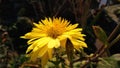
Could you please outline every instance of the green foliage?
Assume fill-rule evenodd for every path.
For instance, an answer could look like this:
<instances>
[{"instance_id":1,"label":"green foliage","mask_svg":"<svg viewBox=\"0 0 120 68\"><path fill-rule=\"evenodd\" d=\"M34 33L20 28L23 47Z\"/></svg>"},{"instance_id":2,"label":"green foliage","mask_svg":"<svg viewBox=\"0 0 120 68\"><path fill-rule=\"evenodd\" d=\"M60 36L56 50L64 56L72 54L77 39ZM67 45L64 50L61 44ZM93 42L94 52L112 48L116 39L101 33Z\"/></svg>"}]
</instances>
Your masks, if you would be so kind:
<instances>
[{"instance_id":1,"label":"green foliage","mask_svg":"<svg viewBox=\"0 0 120 68\"><path fill-rule=\"evenodd\" d=\"M24 55L20 54L22 55L15 57L12 61L11 59L10 68L14 68L18 67L28 60L28 58Z\"/></svg>"},{"instance_id":2,"label":"green foliage","mask_svg":"<svg viewBox=\"0 0 120 68\"><path fill-rule=\"evenodd\" d=\"M120 62L119 64L120 60L120 54L115 54L110 57L103 58L99 58L100 61L98 63L97 68L120 68Z\"/></svg>"}]
</instances>

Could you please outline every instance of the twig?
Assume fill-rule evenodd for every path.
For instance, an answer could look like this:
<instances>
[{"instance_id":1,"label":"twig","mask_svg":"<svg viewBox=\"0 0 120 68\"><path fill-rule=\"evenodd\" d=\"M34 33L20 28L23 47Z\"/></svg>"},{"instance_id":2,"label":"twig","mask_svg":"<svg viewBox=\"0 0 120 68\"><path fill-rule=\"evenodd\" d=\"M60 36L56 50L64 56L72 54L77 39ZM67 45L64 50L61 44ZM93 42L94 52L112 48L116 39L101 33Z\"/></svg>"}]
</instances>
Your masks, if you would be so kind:
<instances>
[{"instance_id":1,"label":"twig","mask_svg":"<svg viewBox=\"0 0 120 68\"><path fill-rule=\"evenodd\" d=\"M110 39L114 39L113 38L120 28L120 24L118 24L109 36L107 42L108 40L108 42L112 40ZM120 22L119 21L119 23L120 23Z\"/></svg>"},{"instance_id":2,"label":"twig","mask_svg":"<svg viewBox=\"0 0 120 68\"><path fill-rule=\"evenodd\" d=\"M95 60L103 54L106 50L106 46L102 47L98 50L101 50L99 54L97 54L94 56L93 56L87 60L85 64L82 66L81 67L81 68L85 68L90 62Z\"/></svg>"},{"instance_id":3,"label":"twig","mask_svg":"<svg viewBox=\"0 0 120 68\"><path fill-rule=\"evenodd\" d=\"M117 42L120 40L120 34L109 44L108 49L112 46Z\"/></svg>"},{"instance_id":4,"label":"twig","mask_svg":"<svg viewBox=\"0 0 120 68\"><path fill-rule=\"evenodd\" d=\"M70 68L73 68L73 62L70 62Z\"/></svg>"},{"instance_id":5,"label":"twig","mask_svg":"<svg viewBox=\"0 0 120 68\"><path fill-rule=\"evenodd\" d=\"M63 2L59 8L58 9L54 16L56 17L60 12L62 8L66 2L68 0L63 0Z\"/></svg>"}]
</instances>

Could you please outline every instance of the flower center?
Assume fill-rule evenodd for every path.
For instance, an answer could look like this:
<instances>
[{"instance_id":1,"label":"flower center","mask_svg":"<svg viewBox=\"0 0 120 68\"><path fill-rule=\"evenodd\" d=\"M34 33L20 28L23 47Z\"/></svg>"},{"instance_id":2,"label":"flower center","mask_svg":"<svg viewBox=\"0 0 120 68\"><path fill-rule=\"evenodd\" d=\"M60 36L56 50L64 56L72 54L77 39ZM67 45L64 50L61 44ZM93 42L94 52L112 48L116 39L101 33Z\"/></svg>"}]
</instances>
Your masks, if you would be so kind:
<instances>
[{"instance_id":1,"label":"flower center","mask_svg":"<svg viewBox=\"0 0 120 68\"><path fill-rule=\"evenodd\" d=\"M56 38L63 33L60 32L60 31L51 27L47 32L48 32L48 36L53 37L51 38Z\"/></svg>"},{"instance_id":2,"label":"flower center","mask_svg":"<svg viewBox=\"0 0 120 68\"><path fill-rule=\"evenodd\" d=\"M61 35L63 34L61 33L64 33L66 29L64 28L66 27L59 24L55 24L49 27L48 28L47 32L48 36L53 37L51 38L56 38Z\"/></svg>"}]
</instances>

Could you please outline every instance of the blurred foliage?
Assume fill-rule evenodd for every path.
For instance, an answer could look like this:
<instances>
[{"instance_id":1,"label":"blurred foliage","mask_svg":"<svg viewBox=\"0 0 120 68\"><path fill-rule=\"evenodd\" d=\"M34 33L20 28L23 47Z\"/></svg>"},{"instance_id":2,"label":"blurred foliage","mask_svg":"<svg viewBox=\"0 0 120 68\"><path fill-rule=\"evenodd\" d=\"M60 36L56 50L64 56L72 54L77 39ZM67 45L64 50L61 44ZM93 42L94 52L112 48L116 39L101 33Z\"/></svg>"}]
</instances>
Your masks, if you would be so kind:
<instances>
[{"instance_id":1,"label":"blurred foliage","mask_svg":"<svg viewBox=\"0 0 120 68\"><path fill-rule=\"evenodd\" d=\"M110 57L104 58L99 58L100 61L98 63L98 67L96 68L108 68L106 67L111 68L119 68L120 66L120 54L115 54Z\"/></svg>"},{"instance_id":2,"label":"blurred foliage","mask_svg":"<svg viewBox=\"0 0 120 68\"><path fill-rule=\"evenodd\" d=\"M28 41L24 39L22 39L19 37L32 30L33 25L33 21L36 22L37 22L45 17L59 17L59 16L71 21L72 25L73 24L76 22L80 24L79 27L81 27L85 30L82 32L86 34L86 43L88 44L88 48L84 49L86 50L81 50L81 52L76 52L73 54L72 44L68 41L69 45L72 45L70 46L66 46L68 51L64 53L61 53L59 49L57 52L58 52L56 56L51 60L49 60L48 65L47 63L46 68L93 68L120 68L120 54L112 54L105 56L103 56L109 49L119 41L120 41L120 37L119 33L110 43L109 41L109 37L111 32L105 30L103 30L107 28L112 31L115 29L110 29L113 27L103 26L107 21L102 17L103 15L107 16L103 13L103 9L106 5L103 6L99 8L99 5L100 1L98 0L0 0L0 68L40 68L40 61L33 63L35 62L29 62L27 57L25 56L25 52L28 46L26 43ZM114 4L119 3L119 0L109 0ZM116 11L115 13L119 18L119 11ZM108 46L104 47L106 43L106 41ZM110 22L112 21L110 20L109 20ZM99 39L99 41L96 40ZM100 45L102 44L103 46ZM99 23L100 21L100 25ZM69 57L69 61L68 59Z\"/></svg>"}]
</instances>

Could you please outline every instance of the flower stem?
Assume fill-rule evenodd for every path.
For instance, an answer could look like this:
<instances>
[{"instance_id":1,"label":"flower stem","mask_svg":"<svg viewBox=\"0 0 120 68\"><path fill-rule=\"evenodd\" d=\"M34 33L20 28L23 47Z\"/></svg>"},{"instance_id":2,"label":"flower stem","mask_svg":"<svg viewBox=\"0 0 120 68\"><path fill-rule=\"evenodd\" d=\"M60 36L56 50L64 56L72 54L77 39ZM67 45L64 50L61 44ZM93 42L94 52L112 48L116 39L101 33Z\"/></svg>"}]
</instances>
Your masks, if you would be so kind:
<instances>
[{"instance_id":1,"label":"flower stem","mask_svg":"<svg viewBox=\"0 0 120 68\"><path fill-rule=\"evenodd\" d=\"M70 62L70 68L73 68L73 62Z\"/></svg>"}]
</instances>

